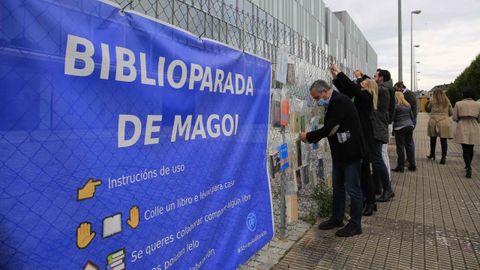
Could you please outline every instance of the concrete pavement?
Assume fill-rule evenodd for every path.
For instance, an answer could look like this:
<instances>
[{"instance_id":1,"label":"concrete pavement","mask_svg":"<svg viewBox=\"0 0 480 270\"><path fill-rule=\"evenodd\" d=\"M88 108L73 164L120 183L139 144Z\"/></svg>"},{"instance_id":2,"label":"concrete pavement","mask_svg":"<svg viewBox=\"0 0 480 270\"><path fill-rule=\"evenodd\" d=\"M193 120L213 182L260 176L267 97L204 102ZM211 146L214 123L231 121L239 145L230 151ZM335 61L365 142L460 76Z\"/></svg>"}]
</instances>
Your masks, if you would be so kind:
<instances>
[{"instance_id":1,"label":"concrete pavement","mask_svg":"<svg viewBox=\"0 0 480 270\"><path fill-rule=\"evenodd\" d=\"M335 237L335 230L325 231L318 230L316 225L310 228L300 240L296 242L286 255L272 269L480 269L480 158L477 148L472 166L473 170L473 179L464 178L464 165L462 157L461 146L450 140L446 165L440 165L438 161L431 161L426 159L429 149L429 142L426 131L429 115L422 113L418 115L418 125L414 134L416 146L417 172L392 173L392 182L396 196L388 203L378 203L379 210L372 217L363 217L363 234L348 238ZM395 144L389 144L389 153L392 169L396 164ZM437 145L437 157L440 157L440 145Z\"/></svg>"}]
</instances>

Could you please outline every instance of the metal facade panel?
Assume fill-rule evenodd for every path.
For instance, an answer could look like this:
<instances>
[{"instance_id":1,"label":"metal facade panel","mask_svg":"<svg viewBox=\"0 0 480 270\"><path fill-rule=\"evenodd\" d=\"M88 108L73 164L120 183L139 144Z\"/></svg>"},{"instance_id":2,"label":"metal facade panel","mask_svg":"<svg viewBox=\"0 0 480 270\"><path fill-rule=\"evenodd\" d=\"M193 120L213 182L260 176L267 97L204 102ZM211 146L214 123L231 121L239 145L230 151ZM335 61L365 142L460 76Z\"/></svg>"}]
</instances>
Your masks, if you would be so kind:
<instances>
[{"instance_id":1,"label":"metal facade panel","mask_svg":"<svg viewBox=\"0 0 480 270\"><path fill-rule=\"evenodd\" d=\"M327 55L334 57L338 62L344 64L346 69L350 72L357 68L368 70L369 75L376 69L377 56L375 51L366 39L347 11L342 11L332 12L330 8L326 7L324 1L313 0L228 0L224 3L238 2L237 6L243 6L248 2L258 5L262 9L271 14L276 18L294 31L290 34L296 37L290 40L295 40L296 51L299 53L299 57L307 59L321 58L312 54L313 50L316 54L320 55L322 50L326 51Z\"/></svg>"}]
</instances>

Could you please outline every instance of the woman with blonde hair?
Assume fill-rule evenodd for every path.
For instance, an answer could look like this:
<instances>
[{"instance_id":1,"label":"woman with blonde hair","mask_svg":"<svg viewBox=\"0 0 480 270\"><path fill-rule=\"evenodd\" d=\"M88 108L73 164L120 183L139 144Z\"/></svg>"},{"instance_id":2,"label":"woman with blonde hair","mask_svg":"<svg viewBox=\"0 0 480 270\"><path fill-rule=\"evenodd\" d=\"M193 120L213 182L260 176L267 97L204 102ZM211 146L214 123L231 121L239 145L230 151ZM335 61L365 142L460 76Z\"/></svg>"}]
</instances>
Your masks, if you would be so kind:
<instances>
[{"instance_id":1,"label":"woman with blonde hair","mask_svg":"<svg viewBox=\"0 0 480 270\"><path fill-rule=\"evenodd\" d=\"M368 216L372 215L377 209L375 193L372 176L370 168L372 163L374 142L373 129L372 123L370 118L374 110L377 110L378 94L378 90L376 82L365 75L360 80L360 85L349 79L336 65L332 65L330 70L334 79L333 83L338 90L349 97L354 99L354 104L359 115L362 128L362 135L365 147L365 155L362 161L361 170L361 182L365 205L363 215Z\"/></svg>"},{"instance_id":2,"label":"woman with blonde hair","mask_svg":"<svg viewBox=\"0 0 480 270\"><path fill-rule=\"evenodd\" d=\"M441 89L437 89L433 91L433 95L429 103L427 104L426 109L430 114L430 120L429 120L427 133L430 138L430 154L427 158L431 160L435 160L435 153L436 143L437 137L440 137L441 145L442 156L440 164L445 164L446 162L447 149L448 149L447 139L453 138L453 132L452 123L449 117L453 115L453 109L449 99Z\"/></svg>"},{"instance_id":3,"label":"woman with blonde hair","mask_svg":"<svg viewBox=\"0 0 480 270\"><path fill-rule=\"evenodd\" d=\"M406 151L407 158L409 161L409 165L408 170L412 171L416 171L415 156L415 152L413 140L414 120L414 116L412 111L411 106L406 100L403 93L399 91L395 91L395 96L396 104L395 102L394 118L393 127L395 136L397 157L397 166L391 171L400 172L404 172L405 152Z\"/></svg>"}]
</instances>

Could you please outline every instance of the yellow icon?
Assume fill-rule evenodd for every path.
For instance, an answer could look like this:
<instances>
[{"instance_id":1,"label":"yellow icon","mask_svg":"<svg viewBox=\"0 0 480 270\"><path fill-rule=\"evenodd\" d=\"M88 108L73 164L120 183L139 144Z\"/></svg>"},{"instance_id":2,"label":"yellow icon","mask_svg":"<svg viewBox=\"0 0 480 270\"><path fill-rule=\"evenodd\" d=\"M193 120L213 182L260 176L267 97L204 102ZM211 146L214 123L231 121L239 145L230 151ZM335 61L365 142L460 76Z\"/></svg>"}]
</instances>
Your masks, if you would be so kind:
<instances>
[{"instance_id":1,"label":"yellow icon","mask_svg":"<svg viewBox=\"0 0 480 270\"><path fill-rule=\"evenodd\" d=\"M85 185L77 190L77 199L78 201L88 199L93 197L95 193L96 189L97 186L101 185L102 181L99 179L95 181L94 180L93 178L90 178Z\"/></svg>"},{"instance_id":2,"label":"yellow icon","mask_svg":"<svg viewBox=\"0 0 480 270\"><path fill-rule=\"evenodd\" d=\"M137 206L133 206L130 210L130 216L128 220L127 219L127 223L132 229L136 229L138 227L140 219L139 216L139 207Z\"/></svg>"},{"instance_id":3,"label":"yellow icon","mask_svg":"<svg viewBox=\"0 0 480 270\"><path fill-rule=\"evenodd\" d=\"M95 232L91 231L91 223L87 222L83 222L85 223L81 223L77 229L77 237L76 242L78 249L82 249L88 246L91 241L92 241L96 234Z\"/></svg>"}]
</instances>

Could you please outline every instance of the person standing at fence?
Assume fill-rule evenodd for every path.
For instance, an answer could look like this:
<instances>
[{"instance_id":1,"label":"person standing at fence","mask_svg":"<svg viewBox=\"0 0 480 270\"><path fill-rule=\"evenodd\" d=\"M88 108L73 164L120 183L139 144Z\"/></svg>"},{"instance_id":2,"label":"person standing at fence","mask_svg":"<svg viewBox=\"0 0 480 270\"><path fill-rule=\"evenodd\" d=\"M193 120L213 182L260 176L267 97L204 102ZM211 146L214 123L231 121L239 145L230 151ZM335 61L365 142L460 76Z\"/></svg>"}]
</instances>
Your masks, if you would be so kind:
<instances>
[{"instance_id":1,"label":"person standing at fence","mask_svg":"<svg viewBox=\"0 0 480 270\"><path fill-rule=\"evenodd\" d=\"M383 77L382 86L388 89L389 97L389 109L388 107L389 121L388 129L389 133L389 140L393 135L393 117L395 106L395 92L393 87L393 83L390 72L387 70L377 69L377 78ZM389 157L388 152L388 142L387 144L383 144L382 149L382 155L384 162L386 165L390 180L391 180L390 165Z\"/></svg>"},{"instance_id":2,"label":"person standing at fence","mask_svg":"<svg viewBox=\"0 0 480 270\"><path fill-rule=\"evenodd\" d=\"M351 80L342 72L340 70L337 65L332 65L330 69L333 79L334 77L333 83L339 91L349 97L354 99L354 104L360 119L362 130L362 135L365 142L365 153L361 167L361 181L362 189L365 201L365 206L363 215L368 216L372 215L377 209L374 185L371 170L372 158L372 154L374 147L373 129L371 119L373 111L377 109L378 91L376 83L367 76L362 74L361 70L356 70L354 75L357 77L356 83Z\"/></svg>"},{"instance_id":3,"label":"person standing at fence","mask_svg":"<svg viewBox=\"0 0 480 270\"><path fill-rule=\"evenodd\" d=\"M306 143L315 143L323 138L328 137L328 141L331 149L332 163L333 200L332 207L332 217L328 220L323 222L319 225L319 229L323 230L327 230L343 226L343 219L345 207L345 192L348 192L350 199L350 219L347 225L337 231L335 235L343 237L349 237L362 233L361 222L363 201L360 180L361 161L364 155L364 144L362 138L360 121L356 110L353 104L349 98L341 93L332 90L331 86L323 80L317 80L310 86L310 94L313 99L323 105L326 111L324 121L324 126L320 129L312 131L307 133L303 132L299 134L299 138Z\"/></svg>"},{"instance_id":4,"label":"person standing at fence","mask_svg":"<svg viewBox=\"0 0 480 270\"><path fill-rule=\"evenodd\" d=\"M472 178L472 171L471 164L474 152L474 145L480 145L480 103L475 101L475 96L474 92L470 90L463 91L463 100L456 103L453 112L453 120L457 122L457 126L455 134L455 142L461 144L463 152L463 157L465 165L466 175L467 178Z\"/></svg>"},{"instance_id":5,"label":"person standing at fence","mask_svg":"<svg viewBox=\"0 0 480 270\"><path fill-rule=\"evenodd\" d=\"M453 136L452 123L449 117L453 115L453 110L450 101L444 92L440 88L433 91L433 95L430 101L426 107L426 111L430 113L430 118L428 124L428 128L427 132L430 139L430 155L426 157L431 160L435 160L435 152L437 137L440 137L441 145L442 156L440 164L446 164L446 159L448 147L447 139L451 139Z\"/></svg>"},{"instance_id":6,"label":"person standing at fence","mask_svg":"<svg viewBox=\"0 0 480 270\"><path fill-rule=\"evenodd\" d=\"M394 86L395 91L399 91L403 93L405 100L410 104L414 118L414 126L416 126L417 117L418 113L418 107L417 109L418 104L416 94L407 88L402 81L399 82L397 82Z\"/></svg>"},{"instance_id":7,"label":"person standing at fence","mask_svg":"<svg viewBox=\"0 0 480 270\"><path fill-rule=\"evenodd\" d=\"M386 160L384 156L386 152L385 148L389 140L390 133L389 128L389 123L394 122L390 120L393 115L393 110L391 110L391 100L394 99L393 88L389 87L391 83L391 77L389 71L378 69L375 75L375 80L378 86L378 100L377 109L373 115L373 127L375 143L374 145L373 160L373 165L374 175L378 177L383 189L382 195L376 200L379 202L387 202L395 195L392 189L391 185L388 156Z\"/></svg>"},{"instance_id":8,"label":"person standing at fence","mask_svg":"<svg viewBox=\"0 0 480 270\"><path fill-rule=\"evenodd\" d=\"M415 94L410 90L406 87L402 81L398 82L394 85L395 92L402 92L406 101L410 104L412 113L413 115L413 130L415 129L417 121L418 110L417 106L418 106L417 98ZM408 154L407 156L407 160L405 160L405 166L410 166L411 162L412 161L408 160ZM415 143L412 137L412 147L415 148Z\"/></svg>"},{"instance_id":9,"label":"person standing at fence","mask_svg":"<svg viewBox=\"0 0 480 270\"><path fill-rule=\"evenodd\" d=\"M408 170L412 171L416 171L415 154L415 150L413 142L414 117L412 111L411 106L405 98L401 91L397 91L395 94L396 104L394 115L394 122L393 127L395 136L397 157L397 166L391 171L400 172L404 172L405 151L409 162Z\"/></svg>"}]
</instances>

